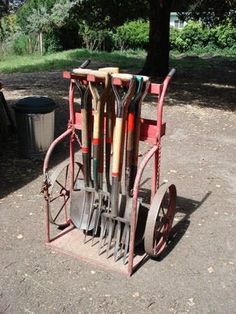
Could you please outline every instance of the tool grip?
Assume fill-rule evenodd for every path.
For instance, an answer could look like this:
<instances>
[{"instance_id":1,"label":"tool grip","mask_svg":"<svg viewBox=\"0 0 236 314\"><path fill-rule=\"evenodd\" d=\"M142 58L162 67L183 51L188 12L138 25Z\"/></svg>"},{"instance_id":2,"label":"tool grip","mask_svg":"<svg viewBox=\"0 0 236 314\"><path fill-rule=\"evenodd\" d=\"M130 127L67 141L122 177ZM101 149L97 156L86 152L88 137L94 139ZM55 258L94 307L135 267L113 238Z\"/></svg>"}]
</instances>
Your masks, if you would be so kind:
<instances>
[{"instance_id":1,"label":"tool grip","mask_svg":"<svg viewBox=\"0 0 236 314\"><path fill-rule=\"evenodd\" d=\"M123 119L121 118L116 118L115 126L114 130L113 145L113 153L112 172L112 176L117 177L115 176L119 176L120 165L122 148L121 145L122 147L123 125Z\"/></svg>"},{"instance_id":2,"label":"tool grip","mask_svg":"<svg viewBox=\"0 0 236 314\"><path fill-rule=\"evenodd\" d=\"M90 59L85 60L82 64L81 64L79 68L83 69L87 67L90 63Z\"/></svg>"},{"instance_id":3,"label":"tool grip","mask_svg":"<svg viewBox=\"0 0 236 314\"><path fill-rule=\"evenodd\" d=\"M173 77L174 73L175 75L176 69L172 68L168 74L167 76L169 77Z\"/></svg>"}]
</instances>

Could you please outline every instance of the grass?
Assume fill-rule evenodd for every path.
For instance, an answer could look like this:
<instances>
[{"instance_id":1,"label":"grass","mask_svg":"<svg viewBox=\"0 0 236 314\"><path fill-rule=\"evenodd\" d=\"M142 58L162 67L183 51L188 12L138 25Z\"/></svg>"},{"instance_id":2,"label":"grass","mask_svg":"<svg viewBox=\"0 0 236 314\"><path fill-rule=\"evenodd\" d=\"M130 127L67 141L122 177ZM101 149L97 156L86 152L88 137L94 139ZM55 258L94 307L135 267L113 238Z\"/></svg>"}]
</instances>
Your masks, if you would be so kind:
<instances>
[{"instance_id":1,"label":"grass","mask_svg":"<svg viewBox=\"0 0 236 314\"><path fill-rule=\"evenodd\" d=\"M142 68L146 55L144 51L136 51L114 52L110 53L106 52L90 52L84 49L76 49L44 55L11 56L3 57L0 62L0 73L30 72L61 70L69 70L80 65L85 59L91 59L92 63L96 69L96 62L100 62L99 66L117 66L124 70L130 71L132 73L136 73ZM180 67L184 68L195 67L205 67L209 66L209 58L202 58L195 54L191 56L181 55L172 52L170 62L170 66L179 68ZM231 59L227 56L218 56L222 59ZM211 62L218 62L212 59Z\"/></svg>"},{"instance_id":2,"label":"grass","mask_svg":"<svg viewBox=\"0 0 236 314\"><path fill-rule=\"evenodd\" d=\"M144 56L142 52L114 52L110 53L106 52L90 52L86 50L82 49L76 49L50 54L48 54L43 56L39 55L19 56L10 56L2 58L0 65L0 72L3 73L26 72L48 71L59 70L67 70L78 66L86 59L90 59L93 61L99 61L103 63L107 66L114 65L118 66L124 69L135 70L133 69L141 68L144 60Z\"/></svg>"}]
</instances>

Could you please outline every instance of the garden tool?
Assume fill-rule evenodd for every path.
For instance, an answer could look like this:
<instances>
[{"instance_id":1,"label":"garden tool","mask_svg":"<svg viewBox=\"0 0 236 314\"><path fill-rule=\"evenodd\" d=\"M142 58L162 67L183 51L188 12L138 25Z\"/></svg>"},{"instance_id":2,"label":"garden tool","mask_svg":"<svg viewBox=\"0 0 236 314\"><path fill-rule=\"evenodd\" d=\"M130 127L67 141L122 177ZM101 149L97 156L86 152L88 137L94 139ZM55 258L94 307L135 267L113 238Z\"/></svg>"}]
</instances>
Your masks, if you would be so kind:
<instances>
[{"instance_id":1,"label":"garden tool","mask_svg":"<svg viewBox=\"0 0 236 314\"><path fill-rule=\"evenodd\" d=\"M92 206L88 219L86 232L85 237L88 230L91 230L90 225L91 220L95 219L95 223L93 233L93 238L97 232L98 225L103 203L103 198L108 196L103 191L104 149L104 107L107 96L109 84L109 76L107 73L100 71L92 71L90 74L89 85L90 91L92 95L92 100L94 111L93 137L92 141L93 151L93 173L94 193L95 197L94 202L95 206ZM102 82L99 82L95 79L102 79ZM96 209L96 214L93 213Z\"/></svg>"},{"instance_id":2,"label":"garden tool","mask_svg":"<svg viewBox=\"0 0 236 314\"><path fill-rule=\"evenodd\" d=\"M134 153L137 148L138 152L140 130L138 126L139 122L141 106L142 101L146 94L149 87L148 78L149 77L135 76L136 82L136 87L134 95L129 105L128 110L127 126L126 127L127 130L126 149L124 153L125 157L125 196L122 197L124 205L120 208L120 216L124 218L121 222L121 220L117 223L116 242L114 254L115 261L119 259L119 257L123 255L123 262L125 263L128 250L129 242L129 236L130 234L129 229L130 225L129 225L133 199L131 195L131 190L133 186L135 177L132 177L132 172L133 162L135 161L137 166L137 161L134 157ZM139 210L140 200L137 207L137 215L138 217ZM121 232L121 227L119 224L123 225L123 231ZM136 238L142 238L142 235Z\"/></svg>"},{"instance_id":3,"label":"garden tool","mask_svg":"<svg viewBox=\"0 0 236 314\"><path fill-rule=\"evenodd\" d=\"M105 158L105 171L107 190L109 192L111 192L110 171L111 150L112 140L113 131L115 114L115 97L111 87L111 81L109 80L108 92L106 102L106 131ZM109 74L118 73L119 73L119 68L115 67L106 67L104 68L100 68L99 71L105 72Z\"/></svg>"},{"instance_id":4,"label":"garden tool","mask_svg":"<svg viewBox=\"0 0 236 314\"><path fill-rule=\"evenodd\" d=\"M81 187L76 184L74 190L71 194L71 207L70 211L71 219L75 226L79 229L85 230L89 227L87 223L91 209L91 207L94 202L94 195L91 189L93 185L91 177L91 136L90 131L89 124L92 118L91 109L91 103L89 100L90 97L89 92L89 85L85 83L87 80L74 80L77 86L80 94L81 102L81 119L82 117L81 126L81 136L83 168L84 180L84 187ZM83 69L75 69L74 71L78 76L87 78L87 74L91 72L91 70ZM93 229L95 224L95 219L90 224L89 228Z\"/></svg>"},{"instance_id":5,"label":"garden tool","mask_svg":"<svg viewBox=\"0 0 236 314\"><path fill-rule=\"evenodd\" d=\"M127 128L128 128L127 134L126 161L126 192L127 196L132 196L132 190L134 183L137 171L137 167L139 150L140 127L141 105L148 91L150 85L150 81L149 77L145 76L141 76L137 75L136 77L137 83L137 88L136 93L130 104L129 108Z\"/></svg>"},{"instance_id":6,"label":"garden tool","mask_svg":"<svg viewBox=\"0 0 236 314\"><path fill-rule=\"evenodd\" d=\"M136 92L130 104L127 122L127 134L126 153L125 176L126 205L124 213L124 218L129 221L130 221L133 200L133 188L137 171L139 149L140 127L141 105L148 91L150 85L150 81L149 77L145 76L135 76L137 84ZM146 211L142 211L143 207L141 206L142 200L138 198L137 209L137 217L141 219L141 221L145 221L146 217ZM143 239L143 232L144 234L143 224L139 224L136 231L136 237L135 241L136 245ZM119 257L118 255L115 255L115 259ZM114 253L118 254L117 249Z\"/></svg>"},{"instance_id":7,"label":"garden tool","mask_svg":"<svg viewBox=\"0 0 236 314\"><path fill-rule=\"evenodd\" d=\"M101 227L100 241L99 254L107 238L107 247L106 251L108 256L109 251L111 248L111 244L114 232L114 230L116 234L121 234L121 228L125 225L123 229L123 234L122 238L126 239L126 234L128 233L128 229L126 225L130 223L119 216L120 208L123 204L122 197L120 194L120 185L123 160L124 143L125 131L125 123L127 114L128 106L133 96L135 89L136 80L132 75L124 74L112 74L112 86L116 99L116 115L114 131L113 138L113 149L112 172L112 181L110 201L110 211L102 214ZM121 81L122 86L115 86L115 80L117 79ZM124 86L124 82L129 83L128 91ZM120 92L120 91L122 91L122 96Z\"/></svg>"}]
</instances>

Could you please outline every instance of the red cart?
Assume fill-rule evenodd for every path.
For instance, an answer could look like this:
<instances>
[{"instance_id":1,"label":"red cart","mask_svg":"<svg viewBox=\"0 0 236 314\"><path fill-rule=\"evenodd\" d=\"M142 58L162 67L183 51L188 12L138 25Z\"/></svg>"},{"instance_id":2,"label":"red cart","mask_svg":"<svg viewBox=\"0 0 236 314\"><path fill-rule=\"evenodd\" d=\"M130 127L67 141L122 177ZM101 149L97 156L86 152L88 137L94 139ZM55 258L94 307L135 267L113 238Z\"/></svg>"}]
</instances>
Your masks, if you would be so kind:
<instances>
[{"instance_id":1,"label":"red cart","mask_svg":"<svg viewBox=\"0 0 236 314\"><path fill-rule=\"evenodd\" d=\"M64 72L62 76L70 81L69 94L69 117L67 130L54 140L47 152L44 162L43 169L44 180L43 189L45 206L46 243L51 246L65 253L99 265L131 275L140 264L150 257L157 257L165 248L172 225L176 206L176 188L174 184L166 183L160 185L161 140L166 131L166 125L163 121L163 107L167 88L176 69L172 69L161 84L153 83L147 77L119 74L117 68L104 68L99 71L85 70L79 68L71 72ZM56 146L69 139L69 158L52 170L49 169L49 161ZM146 95L155 99L156 104L155 111L156 119L143 119L140 113L143 99ZM149 200L142 198L143 194L142 182L146 177L145 172L152 162L152 176L149 190L151 195ZM139 141L145 142L149 148L140 156Z\"/></svg>"}]
</instances>

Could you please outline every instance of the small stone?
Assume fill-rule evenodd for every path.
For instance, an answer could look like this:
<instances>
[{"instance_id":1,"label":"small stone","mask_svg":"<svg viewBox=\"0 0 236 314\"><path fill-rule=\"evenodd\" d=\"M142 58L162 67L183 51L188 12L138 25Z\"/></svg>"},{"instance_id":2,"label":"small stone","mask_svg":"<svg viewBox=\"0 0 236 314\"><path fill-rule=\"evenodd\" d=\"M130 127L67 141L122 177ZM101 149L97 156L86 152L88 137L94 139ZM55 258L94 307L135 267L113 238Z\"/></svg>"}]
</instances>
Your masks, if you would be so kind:
<instances>
[{"instance_id":1,"label":"small stone","mask_svg":"<svg viewBox=\"0 0 236 314\"><path fill-rule=\"evenodd\" d=\"M219 188L222 186L218 184L217 183L216 187Z\"/></svg>"},{"instance_id":2,"label":"small stone","mask_svg":"<svg viewBox=\"0 0 236 314\"><path fill-rule=\"evenodd\" d=\"M139 297L139 292L135 292L132 296L135 298Z\"/></svg>"},{"instance_id":3,"label":"small stone","mask_svg":"<svg viewBox=\"0 0 236 314\"><path fill-rule=\"evenodd\" d=\"M189 306L191 306L195 305L195 301L194 303L193 298L190 298L187 303L188 303Z\"/></svg>"},{"instance_id":4,"label":"small stone","mask_svg":"<svg viewBox=\"0 0 236 314\"><path fill-rule=\"evenodd\" d=\"M22 233L21 235L20 233L18 236L17 234L17 239L22 239L23 237Z\"/></svg>"},{"instance_id":5,"label":"small stone","mask_svg":"<svg viewBox=\"0 0 236 314\"><path fill-rule=\"evenodd\" d=\"M91 272L92 276L93 275L97 272L93 270Z\"/></svg>"},{"instance_id":6,"label":"small stone","mask_svg":"<svg viewBox=\"0 0 236 314\"><path fill-rule=\"evenodd\" d=\"M209 273L213 273L214 271L213 267L209 267L208 270Z\"/></svg>"}]
</instances>

